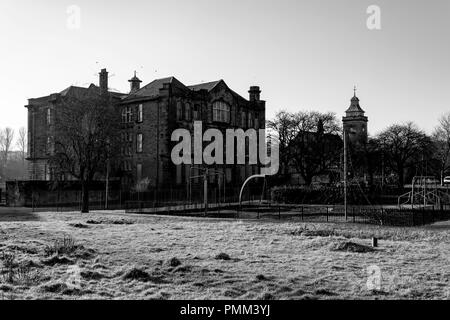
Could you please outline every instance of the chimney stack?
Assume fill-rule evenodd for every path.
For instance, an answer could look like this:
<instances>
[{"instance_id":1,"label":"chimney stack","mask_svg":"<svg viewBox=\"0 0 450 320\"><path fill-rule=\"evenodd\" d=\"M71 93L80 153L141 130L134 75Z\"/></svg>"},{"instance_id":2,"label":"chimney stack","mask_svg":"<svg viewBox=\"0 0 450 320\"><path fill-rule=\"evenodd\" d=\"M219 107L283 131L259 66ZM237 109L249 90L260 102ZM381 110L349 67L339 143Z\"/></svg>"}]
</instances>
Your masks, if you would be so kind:
<instances>
[{"instance_id":1,"label":"chimney stack","mask_svg":"<svg viewBox=\"0 0 450 320\"><path fill-rule=\"evenodd\" d=\"M106 68L102 69L101 68L101 72L99 74L99 84L100 90L103 94L104 93L108 92L108 73L106 70Z\"/></svg>"},{"instance_id":2,"label":"chimney stack","mask_svg":"<svg viewBox=\"0 0 450 320\"><path fill-rule=\"evenodd\" d=\"M251 86L249 91L249 100L252 102L260 101L260 95L261 91L259 86Z\"/></svg>"}]
</instances>

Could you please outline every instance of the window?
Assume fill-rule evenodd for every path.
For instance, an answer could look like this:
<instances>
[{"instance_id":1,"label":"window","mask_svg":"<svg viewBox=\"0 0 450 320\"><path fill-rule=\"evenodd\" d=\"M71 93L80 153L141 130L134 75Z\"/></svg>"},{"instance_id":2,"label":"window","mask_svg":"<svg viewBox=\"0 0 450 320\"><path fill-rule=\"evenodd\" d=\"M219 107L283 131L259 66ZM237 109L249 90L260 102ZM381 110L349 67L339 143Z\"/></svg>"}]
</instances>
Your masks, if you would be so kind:
<instances>
[{"instance_id":1,"label":"window","mask_svg":"<svg viewBox=\"0 0 450 320\"><path fill-rule=\"evenodd\" d=\"M185 120L190 121L191 119L191 107L190 103L186 103L185 106Z\"/></svg>"},{"instance_id":2,"label":"window","mask_svg":"<svg viewBox=\"0 0 450 320\"><path fill-rule=\"evenodd\" d=\"M132 120L132 109L129 105L122 110L122 123L130 123Z\"/></svg>"},{"instance_id":3,"label":"window","mask_svg":"<svg viewBox=\"0 0 450 320\"><path fill-rule=\"evenodd\" d=\"M136 170L136 174L137 180L139 183L142 179L142 164L137 164Z\"/></svg>"},{"instance_id":4,"label":"window","mask_svg":"<svg viewBox=\"0 0 450 320\"><path fill-rule=\"evenodd\" d=\"M257 129L258 131L259 127L259 116L256 112L254 120L255 129Z\"/></svg>"},{"instance_id":5,"label":"window","mask_svg":"<svg viewBox=\"0 0 450 320\"><path fill-rule=\"evenodd\" d=\"M182 104L179 100L177 103L176 110L176 116L177 120L182 120L183 115Z\"/></svg>"},{"instance_id":6,"label":"window","mask_svg":"<svg viewBox=\"0 0 450 320\"><path fill-rule=\"evenodd\" d=\"M143 120L143 104L139 104L138 107L138 117L137 122L142 122Z\"/></svg>"},{"instance_id":7,"label":"window","mask_svg":"<svg viewBox=\"0 0 450 320\"><path fill-rule=\"evenodd\" d=\"M230 168L226 168L226 180L228 183L232 182L232 169Z\"/></svg>"},{"instance_id":8,"label":"window","mask_svg":"<svg viewBox=\"0 0 450 320\"><path fill-rule=\"evenodd\" d=\"M241 114L241 127L244 128L247 126L247 115L245 111L242 111Z\"/></svg>"},{"instance_id":9,"label":"window","mask_svg":"<svg viewBox=\"0 0 450 320\"><path fill-rule=\"evenodd\" d=\"M249 128L253 128L253 117L252 113L249 112L248 115L248 126Z\"/></svg>"},{"instance_id":10,"label":"window","mask_svg":"<svg viewBox=\"0 0 450 320\"><path fill-rule=\"evenodd\" d=\"M52 138L49 135L47 138L47 154L53 155L54 151L54 146Z\"/></svg>"},{"instance_id":11,"label":"window","mask_svg":"<svg viewBox=\"0 0 450 320\"><path fill-rule=\"evenodd\" d=\"M47 124L50 125L51 125L52 121L52 117L51 110L50 108L47 108L47 116L46 114L47 120Z\"/></svg>"},{"instance_id":12,"label":"window","mask_svg":"<svg viewBox=\"0 0 450 320\"><path fill-rule=\"evenodd\" d=\"M224 102L220 101L218 101L213 104L213 121L216 122L220 122L229 123L230 121L230 109L229 105Z\"/></svg>"},{"instance_id":13,"label":"window","mask_svg":"<svg viewBox=\"0 0 450 320\"><path fill-rule=\"evenodd\" d=\"M177 184L181 184L182 182L182 165L176 165L176 182Z\"/></svg>"},{"instance_id":14,"label":"window","mask_svg":"<svg viewBox=\"0 0 450 320\"><path fill-rule=\"evenodd\" d=\"M137 133L137 152L140 153L143 151L143 136L140 132L138 135Z\"/></svg>"},{"instance_id":15,"label":"window","mask_svg":"<svg viewBox=\"0 0 450 320\"><path fill-rule=\"evenodd\" d=\"M200 120L200 107L199 105L195 105L193 111L193 119L196 120Z\"/></svg>"},{"instance_id":16,"label":"window","mask_svg":"<svg viewBox=\"0 0 450 320\"><path fill-rule=\"evenodd\" d=\"M131 165L130 161L124 161L122 165L124 171L131 171Z\"/></svg>"}]
</instances>

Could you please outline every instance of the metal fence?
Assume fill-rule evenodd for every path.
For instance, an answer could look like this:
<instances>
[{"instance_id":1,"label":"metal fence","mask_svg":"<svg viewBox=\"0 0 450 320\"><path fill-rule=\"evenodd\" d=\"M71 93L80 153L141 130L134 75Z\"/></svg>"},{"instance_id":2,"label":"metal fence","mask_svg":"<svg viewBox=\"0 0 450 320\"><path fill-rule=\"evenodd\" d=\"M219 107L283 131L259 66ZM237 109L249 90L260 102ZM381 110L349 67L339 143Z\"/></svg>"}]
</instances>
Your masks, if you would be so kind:
<instances>
[{"instance_id":1,"label":"metal fence","mask_svg":"<svg viewBox=\"0 0 450 320\"><path fill-rule=\"evenodd\" d=\"M126 212L130 213L168 215L183 216L197 216L217 218L254 219L287 220L305 222L324 222L337 223L344 222L381 225L388 226L407 226L409 227L429 224L438 221L450 219L450 207L426 207L410 209L406 208L392 208L355 206L348 208L346 216L343 206L335 206L309 205L305 206L264 203L249 201L243 204L235 203L221 203L205 207L203 204L199 204L162 207L150 207L141 202L138 206L126 208Z\"/></svg>"},{"instance_id":2,"label":"metal fence","mask_svg":"<svg viewBox=\"0 0 450 320\"><path fill-rule=\"evenodd\" d=\"M89 206L91 210L127 210L143 208L167 208L185 206L196 206L197 208L205 203L204 192L203 187L195 186L189 189L184 188L172 189L157 189L150 191L141 192L129 191L110 191L107 198L105 191L89 191ZM80 210L82 205L82 192L77 190L58 190L46 191L41 190L32 192L29 203L25 205L33 208L33 211L73 211ZM210 187L208 190L207 200L208 206L212 208L239 201L239 188L230 187L224 190L216 187ZM261 188L253 188L249 187L244 193L243 199L246 201L259 200L267 195L261 195Z\"/></svg>"}]
</instances>

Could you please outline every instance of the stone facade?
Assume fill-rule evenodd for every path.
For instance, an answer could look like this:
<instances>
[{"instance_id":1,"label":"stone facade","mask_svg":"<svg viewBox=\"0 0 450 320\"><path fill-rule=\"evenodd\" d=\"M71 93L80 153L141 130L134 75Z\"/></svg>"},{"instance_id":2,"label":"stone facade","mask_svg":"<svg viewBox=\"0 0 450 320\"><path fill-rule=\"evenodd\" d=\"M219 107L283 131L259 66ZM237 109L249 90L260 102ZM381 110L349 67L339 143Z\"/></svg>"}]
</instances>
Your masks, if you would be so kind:
<instances>
[{"instance_id":1,"label":"stone facade","mask_svg":"<svg viewBox=\"0 0 450 320\"><path fill-rule=\"evenodd\" d=\"M170 140L173 131L180 128L187 129L193 136L194 121L201 121L203 131L213 127L224 133L226 129L241 129L245 130L249 128L261 129L265 128L265 102L260 100L260 92L259 87L250 87L248 101L230 89L223 80L190 86L186 86L174 77L155 80L144 87L136 90L135 83L131 80L131 93L123 99L120 105L123 122L123 131L122 135L124 144L122 151L124 159L122 167L126 173L125 183L131 186L143 181L151 187L183 187L189 184L201 183L201 178L192 178L202 173L205 166L189 165L174 165L170 157L172 148L178 143ZM209 176L210 182L217 182L221 179L226 179L226 183L238 186L244 182L246 178L259 172L258 165L219 165L208 167L222 174ZM217 108L223 108L228 111L221 112ZM140 145L140 139L142 139L142 151Z\"/></svg>"},{"instance_id":2,"label":"stone facade","mask_svg":"<svg viewBox=\"0 0 450 320\"><path fill-rule=\"evenodd\" d=\"M199 174L202 170L197 166L184 165L176 166L171 161L171 151L176 142L171 141L172 132L176 129L183 128L193 132L194 121L202 121L204 131L210 128L216 128L224 132L229 128L245 130L249 128L261 129L265 127L265 101L260 100L260 87L250 87L248 100L242 97L229 88L223 80L195 85L187 86L173 77L155 80L140 88L141 80L135 76L130 81L130 92L126 94L109 92L122 117L121 130L121 167L118 174L125 188L136 189L143 185L147 188L158 187L185 187L189 181L201 183L201 179L190 179L191 176ZM34 180L53 180L52 171L48 164L48 159L52 151L52 139L55 114L62 99L67 96L81 97L91 94L104 94L107 90L108 74L104 68L100 73L99 87L92 84L87 88L71 86L61 92L27 101L29 137L28 142L29 179ZM260 172L257 165L222 165L210 168L222 172L219 176L211 175L208 179L212 182L219 182L218 179L226 179L227 183L238 187L248 176Z\"/></svg>"},{"instance_id":3,"label":"stone facade","mask_svg":"<svg viewBox=\"0 0 450 320\"><path fill-rule=\"evenodd\" d=\"M53 153L54 145L52 144L54 133L54 125L57 118L57 111L60 108L65 97L75 97L80 99L94 95L98 95L103 92L101 88L107 87L108 74L104 68L100 73L100 86L96 86L92 84L87 88L71 86L58 93L51 94L47 96L29 99L27 105L25 106L28 110L28 152L27 156L28 164L28 175L30 180L53 180L53 171L48 162L49 156ZM109 92L114 101L118 103L124 94Z\"/></svg>"}]
</instances>

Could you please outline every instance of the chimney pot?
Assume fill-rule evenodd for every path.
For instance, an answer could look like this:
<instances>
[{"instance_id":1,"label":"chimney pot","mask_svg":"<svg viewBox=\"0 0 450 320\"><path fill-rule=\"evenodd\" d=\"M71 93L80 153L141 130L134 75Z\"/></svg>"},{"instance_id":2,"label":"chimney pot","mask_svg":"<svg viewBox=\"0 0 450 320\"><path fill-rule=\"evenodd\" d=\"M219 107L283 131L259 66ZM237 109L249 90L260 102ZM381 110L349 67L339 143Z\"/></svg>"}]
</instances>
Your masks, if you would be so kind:
<instances>
[{"instance_id":1,"label":"chimney pot","mask_svg":"<svg viewBox=\"0 0 450 320\"><path fill-rule=\"evenodd\" d=\"M259 86L251 86L249 91L249 100L252 101L260 101L260 95L261 91Z\"/></svg>"},{"instance_id":2,"label":"chimney pot","mask_svg":"<svg viewBox=\"0 0 450 320\"><path fill-rule=\"evenodd\" d=\"M107 68L103 68L99 74L99 84L100 90L103 94L104 93L108 92L108 73L106 69Z\"/></svg>"}]
</instances>

